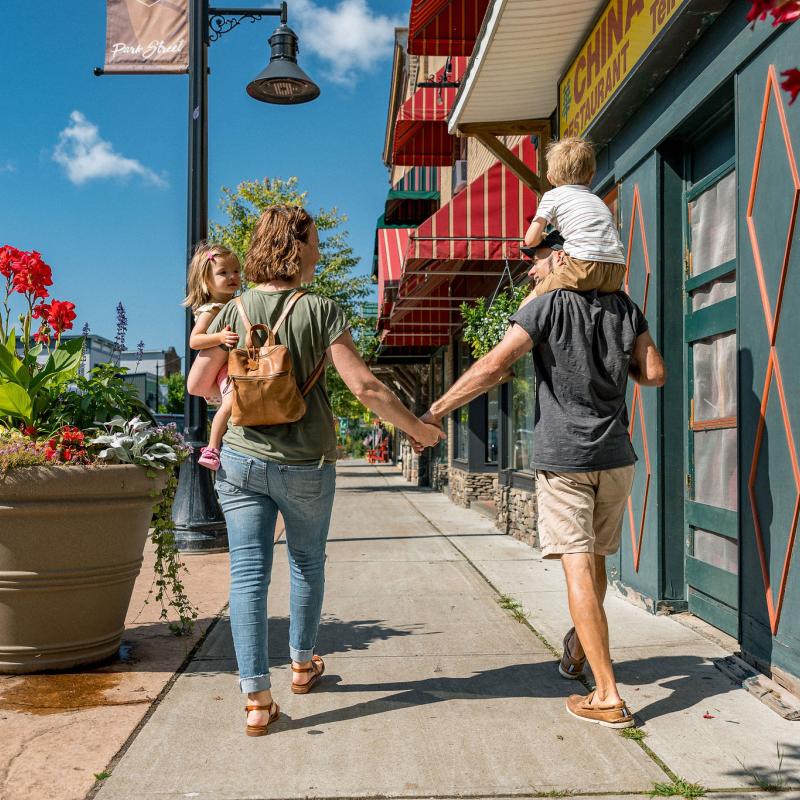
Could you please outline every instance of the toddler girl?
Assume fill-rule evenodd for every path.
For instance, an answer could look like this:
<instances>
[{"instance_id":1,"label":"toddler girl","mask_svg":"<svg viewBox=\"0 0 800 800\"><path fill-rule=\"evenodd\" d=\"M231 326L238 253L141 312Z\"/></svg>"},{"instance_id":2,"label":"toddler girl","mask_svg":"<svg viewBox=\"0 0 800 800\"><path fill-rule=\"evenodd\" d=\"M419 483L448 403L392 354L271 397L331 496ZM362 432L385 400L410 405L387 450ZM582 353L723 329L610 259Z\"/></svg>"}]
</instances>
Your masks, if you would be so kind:
<instances>
[{"instance_id":1,"label":"toddler girl","mask_svg":"<svg viewBox=\"0 0 800 800\"><path fill-rule=\"evenodd\" d=\"M227 302L232 299L241 286L239 258L229 249L222 245L202 241L197 244L189 268L188 293L182 305L192 307L195 323L190 336L190 347L196 350L203 350L221 346L232 348L238 344L238 335L228 326L218 333L208 335L207 331L212 321ZM213 418L208 446L203 448L198 463L214 471L220 467L220 452L222 441L231 414L232 396L227 390L227 368L223 367L217 377L221 404Z\"/></svg>"}]
</instances>

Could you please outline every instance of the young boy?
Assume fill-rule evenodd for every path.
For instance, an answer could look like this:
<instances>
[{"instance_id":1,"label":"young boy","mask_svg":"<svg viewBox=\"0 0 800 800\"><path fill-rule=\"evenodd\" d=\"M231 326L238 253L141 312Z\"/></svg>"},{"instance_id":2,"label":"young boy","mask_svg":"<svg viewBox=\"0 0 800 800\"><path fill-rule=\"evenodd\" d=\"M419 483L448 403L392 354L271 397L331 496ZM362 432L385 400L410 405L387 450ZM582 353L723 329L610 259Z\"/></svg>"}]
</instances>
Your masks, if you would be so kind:
<instances>
[{"instance_id":1,"label":"young boy","mask_svg":"<svg viewBox=\"0 0 800 800\"><path fill-rule=\"evenodd\" d=\"M525 237L525 243L529 248L541 244L547 224L557 228L564 240L562 264L538 283L531 294L536 297L559 288L581 291L615 292L621 288L626 269L623 248L615 222L609 209L602 200L588 189L596 170L594 150L589 142L577 137L564 139L550 143L546 149L547 179L555 188L544 193Z\"/></svg>"}]
</instances>

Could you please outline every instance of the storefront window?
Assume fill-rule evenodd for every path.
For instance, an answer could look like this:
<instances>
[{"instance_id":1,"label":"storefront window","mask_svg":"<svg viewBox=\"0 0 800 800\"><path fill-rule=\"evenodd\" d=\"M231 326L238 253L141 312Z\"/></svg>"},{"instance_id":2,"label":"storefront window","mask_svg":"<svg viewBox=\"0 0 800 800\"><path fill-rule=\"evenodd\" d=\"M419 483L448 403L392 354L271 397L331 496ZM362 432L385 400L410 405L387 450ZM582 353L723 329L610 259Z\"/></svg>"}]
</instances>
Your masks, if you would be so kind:
<instances>
[{"instance_id":1,"label":"storefront window","mask_svg":"<svg viewBox=\"0 0 800 800\"><path fill-rule=\"evenodd\" d=\"M456 414L457 426L457 441L456 456L458 459L467 460L469 455L469 403L457 410ZM460 377L470 366L470 358L468 348L463 342L459 344L459 368L458 373Z\"/></svg>"},{"instance_id":2,"label":"storefront window","mask_svg":"<svg viewBox=\"0 0 800 800\"><path fill-rule=\"evenodd\" d=\"M485 458L487 463L496 463L498 459L499 414L500 402L500 386L494 388L487 393L487 428L485 440L486 444L486 453Z\"/></svg>"},{"instance_id":3,"label":"storefront window","mask_svg":"<svg viewBox=\"0 0 800 800\"><path fill-rule=\"evenodd\" d=\"M535 407L535 380L533 360L530 355L526 355L515 363L513 370L515 375L511 387L511 417L509 429L510 439L509 443L510 467L519 470L531 470L533 459L533 434Z\"/></svg>"}]
</instances>

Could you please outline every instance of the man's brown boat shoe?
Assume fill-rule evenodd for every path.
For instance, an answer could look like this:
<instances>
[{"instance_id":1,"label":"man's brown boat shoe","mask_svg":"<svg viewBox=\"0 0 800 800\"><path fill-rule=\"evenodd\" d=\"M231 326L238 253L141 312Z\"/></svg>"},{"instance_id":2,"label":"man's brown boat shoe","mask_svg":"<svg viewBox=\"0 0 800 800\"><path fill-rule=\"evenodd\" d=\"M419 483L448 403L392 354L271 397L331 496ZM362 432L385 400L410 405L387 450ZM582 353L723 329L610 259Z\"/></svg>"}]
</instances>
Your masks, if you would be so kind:
<instances>
[{"instance_id":1,"label":"man's brown boat shoe","mask_svg":"<svg viewBox=\"0 0 800 800\"><path fill-rule=\"evenodd\" d=\"M590 704L596 692L592 691L588 696L578 695L572 695L567 698L566 703L567 711L574 717L580 720L616 729L633 727L635 723L634 719L624 700L618 703L601 706Z\"/></svg>"},{"instance_id":2,"label":"man's brown boat shoe","mask_svg":"<svg viewBox=\"0 0 800 800\"><path fill-rule=\"evenodd\" d=\"M585 657L579 659L572 657L570 644L578 639L574 626L566 634L563 641L563 653L558 668L560 675L565 678L571 680L578 679L582 675L586 660Z\"/></svg>"}]
</instances>

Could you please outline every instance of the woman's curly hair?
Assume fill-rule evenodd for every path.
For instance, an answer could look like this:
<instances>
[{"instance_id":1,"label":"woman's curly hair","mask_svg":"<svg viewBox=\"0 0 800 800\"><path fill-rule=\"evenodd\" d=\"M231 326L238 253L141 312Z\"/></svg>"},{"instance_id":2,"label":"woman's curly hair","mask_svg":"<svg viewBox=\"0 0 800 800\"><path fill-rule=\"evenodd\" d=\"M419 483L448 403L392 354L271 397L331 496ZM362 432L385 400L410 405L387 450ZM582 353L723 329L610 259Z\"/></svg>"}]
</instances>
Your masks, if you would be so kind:
<instances>
[{"instance_id":1,"label":"woman's curly hair","mask_svg":"<svg viewBox=\"0 0 800 800\"><path fill-rule=\"evenodd\" d=\"M300 273L300 243L307 243L311 227L314 223L313 217L302 207L286 205L275 205L266 209L261 215L253 231L245 263L245 275L251 283L263 283L275 280L291 280Z\"/></svg>"}]
</instances>

